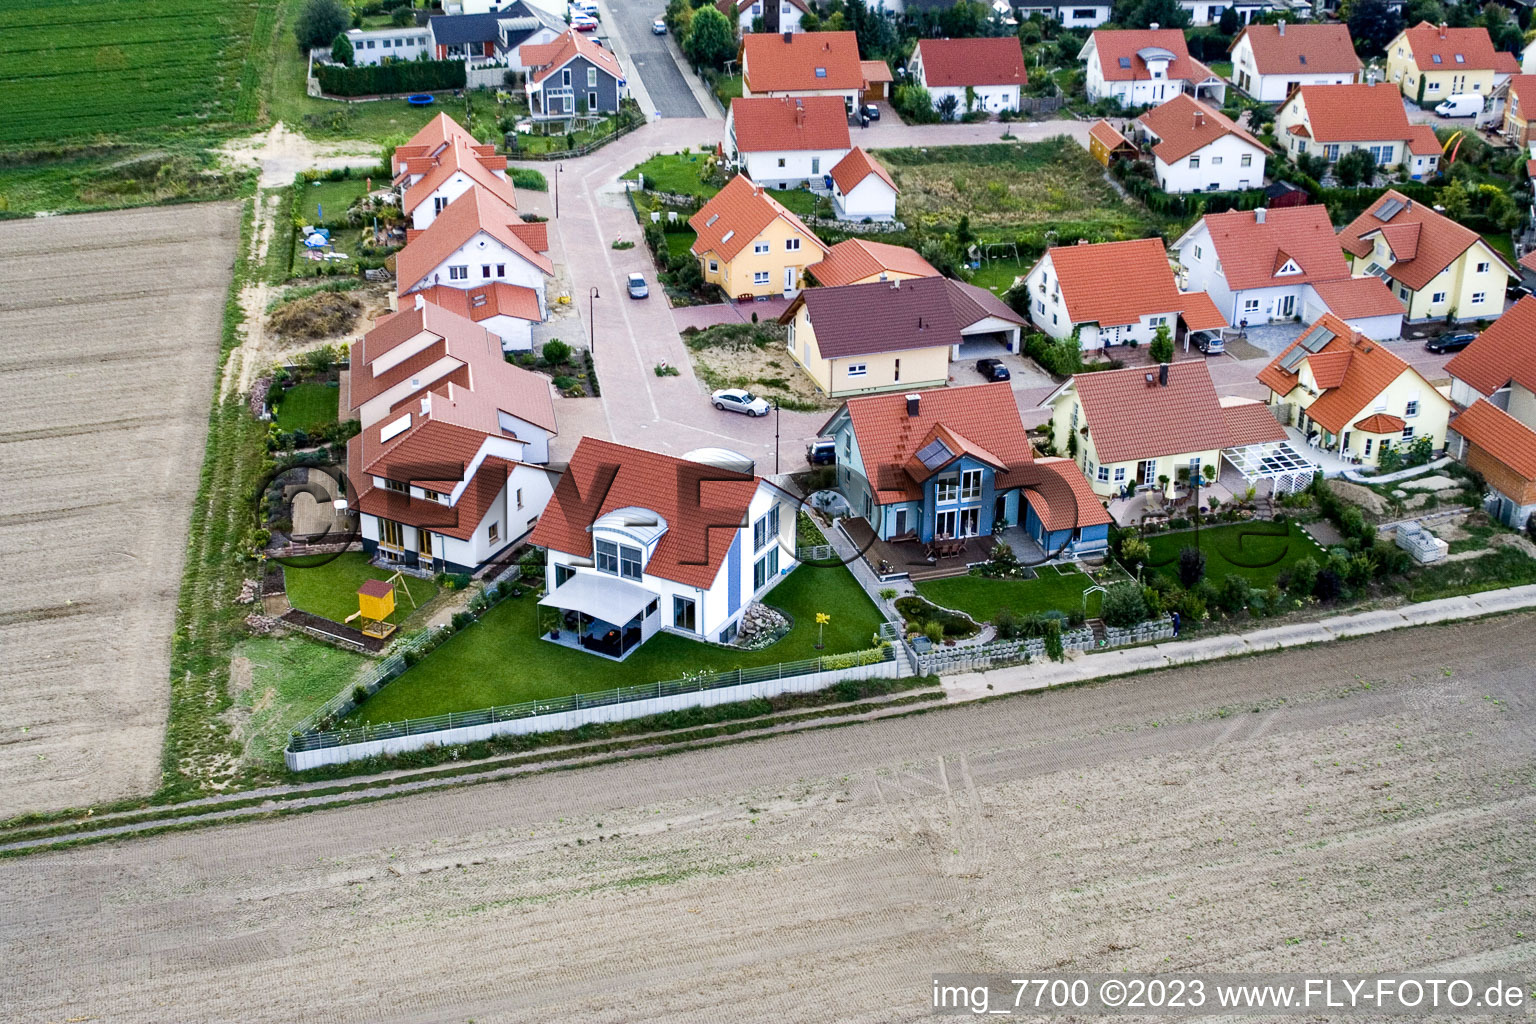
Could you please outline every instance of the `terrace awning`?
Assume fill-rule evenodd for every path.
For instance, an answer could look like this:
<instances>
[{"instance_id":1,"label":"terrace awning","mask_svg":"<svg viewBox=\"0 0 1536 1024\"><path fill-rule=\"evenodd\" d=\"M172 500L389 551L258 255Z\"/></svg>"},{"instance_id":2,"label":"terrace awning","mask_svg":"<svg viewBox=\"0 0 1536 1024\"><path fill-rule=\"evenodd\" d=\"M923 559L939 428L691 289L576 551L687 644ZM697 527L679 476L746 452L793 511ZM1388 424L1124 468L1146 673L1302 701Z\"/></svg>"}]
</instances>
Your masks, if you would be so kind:
<instances>
[{"instance_id":1,"label":"terrace awning","mask_svg":"<svg viewBox=\"0 0 1536 1024\"><path fill-rule=\"evenodd\" d=\"M539 601L540 605L575 611L617 626L622 626L641 613L657 596L644 588L616 577L597 573L577 573Z\"/></svg>"},{"instance_id":2,"label":"terrace awning","mask_svg":"<svg viewBox=\"0 0 1536 1024\"><path fill-rule=\"evenodd\" d=\"M1321 470L1321 466L1295 450L1289 441L1272 441L1225 449L1222 456L1250 483L1262 478L1271 480L1274 494L1289 493L1301 490L1310 484L1312 477Z\"/></svg>"}]
</instances>

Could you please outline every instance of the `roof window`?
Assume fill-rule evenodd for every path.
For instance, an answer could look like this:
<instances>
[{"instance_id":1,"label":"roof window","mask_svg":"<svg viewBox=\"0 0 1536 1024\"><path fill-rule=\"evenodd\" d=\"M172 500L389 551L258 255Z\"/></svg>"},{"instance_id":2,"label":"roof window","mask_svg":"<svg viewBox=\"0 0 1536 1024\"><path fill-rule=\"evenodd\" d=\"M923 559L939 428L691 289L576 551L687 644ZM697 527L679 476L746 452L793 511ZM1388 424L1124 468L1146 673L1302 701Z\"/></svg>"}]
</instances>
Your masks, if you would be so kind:
<instances>
[{"instance_id":1,"label":"roof window","mask_svg":"<svg viewBox=\"0 0 1536 1024\"><path fill-rule=\"evenodd\" d=\"M817 67L815 70L815 78L827 78L827 71L825 67Z\"/></svg>"},{"instance_id":2,"label":"roof window","mask_svg":"<svg viewBox=\"0 0 1536 1024\"><path fill-rule=\"evenodd\" d=\"M1432 62L1437 65L1442 63L1441 55L1435 53L1432 57Z\"/></svg>"},{"instance_id":3,"label":"roof window","mask_svg":"<svg viewBox=\"0 0 1536 1024\"><path fill-rule=\"evenodd\" d=\"M1131 66L1131 62L1129 56L1121 56L1118 61L1120 69L1129 69Z\"/></svg>"},{"instance_id":4,"label":"roof window","mask_svg":"<svg viewBox=\"0 0 1536 1024\"><path fill-rule=\"evenodd\" d=\"M1465 58L1463 54L1459 53L1455 55L1455 59L1456 63L1461 64L1465 64Z\"/></svg>"},{"instance_id":5,"label":"roof window","mask_svg":"<svg viewBox=\"0 0 1536 1024\"><path fill-rule=\"evenodd\" d=\"M1305 53L1298 56L1300 65L1305 66L1307 63L1307 59Z\"/></svg>"},{"instance_id":6,"label":"roof window","mask_svg":"<svg viewBox=\"0 0 1536 1024\"><path fill-rule=\"evenodd\" d=\"M719 214L717 213L710 216L706 222L706 227L712 227L715 222L719 219Z\"/></svg>"},{"instance_id":7,"label":"roof window","mask_svg":"<svg viewBox=\"0 0 1536 1024\"><path fill-rule=\"evenodd\" d=\"M735 233L733 229L727 231L724 235L721 240L722 243L727 242L733 237Z\"/></svg>"}]
</instances>

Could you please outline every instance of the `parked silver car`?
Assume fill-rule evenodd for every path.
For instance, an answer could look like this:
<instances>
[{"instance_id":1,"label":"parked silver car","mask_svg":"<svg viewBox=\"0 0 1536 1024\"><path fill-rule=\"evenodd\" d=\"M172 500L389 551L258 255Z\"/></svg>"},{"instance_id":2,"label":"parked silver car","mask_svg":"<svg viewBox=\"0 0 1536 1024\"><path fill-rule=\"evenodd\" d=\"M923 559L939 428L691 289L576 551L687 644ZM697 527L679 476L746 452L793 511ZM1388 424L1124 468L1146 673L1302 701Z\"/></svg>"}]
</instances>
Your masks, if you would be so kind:
<instances>
[{"instance_id":1,"label":"parked silver car","mask_svg":"<svg viewBox=\"0 0 1536 1024\"><path fill-rule=\"evenodd\" d=\"M743 389L721 389L712 393L711 398L712 403L717 410L738 412L755 417L767 416L772 407L768 402Z\"/></svg>"}]
</instances>

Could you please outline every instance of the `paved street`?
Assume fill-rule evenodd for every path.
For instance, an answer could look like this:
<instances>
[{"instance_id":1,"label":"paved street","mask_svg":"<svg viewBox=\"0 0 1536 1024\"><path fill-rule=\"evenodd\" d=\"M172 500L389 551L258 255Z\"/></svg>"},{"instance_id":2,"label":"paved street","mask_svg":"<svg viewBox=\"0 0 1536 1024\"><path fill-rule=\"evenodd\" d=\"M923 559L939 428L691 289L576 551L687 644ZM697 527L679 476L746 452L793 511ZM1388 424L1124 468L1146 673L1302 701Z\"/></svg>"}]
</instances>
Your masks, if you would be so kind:
<instances>
[{"instance_id":1,"label":"paved street","mask_svg":"<svg viewBox=\"0 0 1536 1024\"><path fill-rule=\"evenodd\" d=\"M601 3L602 27L608 33L615 52L638 72L643 90L650 103L647 113L654 112L664 118L696 118L717 115L717 109L711 101L700 102L680 65L681 58L670 36L654 36L651 29L652 22L665 13L665 3L660 0L626 0L620 4ZM647 108L642 99L642 110Z\"/></svg>"}]
</instances>

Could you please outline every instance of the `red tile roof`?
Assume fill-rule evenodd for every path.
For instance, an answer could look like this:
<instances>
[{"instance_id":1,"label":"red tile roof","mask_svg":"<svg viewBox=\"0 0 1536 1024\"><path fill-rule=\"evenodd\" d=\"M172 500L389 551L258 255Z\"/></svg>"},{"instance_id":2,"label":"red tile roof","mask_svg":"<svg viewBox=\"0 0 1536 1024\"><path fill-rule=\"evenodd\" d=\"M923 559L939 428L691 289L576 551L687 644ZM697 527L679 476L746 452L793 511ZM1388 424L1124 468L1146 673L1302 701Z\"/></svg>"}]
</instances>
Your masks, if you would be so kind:
<instances>
[{"instance_id":1,"label":"red tile roof","mask_svg":"<svg viewBox=\"0 0 1536 1024\"><path fill-rule=\"evenodd\" d=\"M1227 430L1226 447L1237 447L1287 440L1287 434L1267 404L1256 400L1244 399L1221 398L1221 414Z\"/></svg>"},{"instance_id":2,"label":"red tile roof","mask_svg":"<svg viewBox=\"0 0 1536 1024\"><path fill-rule=\"evenodd\" d=\"M1208 67L1190 57L1183 31L1178 29L1125 29L1121 30L1096 30L1089 40L1098 53L1103 77L1108 81L1151 80L1151 71L1138 52L1148 48L1159 48L1170 52L1175 56L1168 66L1167 76L1169 80L1202 82L1214 76ZM1119 60L1123 57L1129 61L1129 67L1122 67Z\"/></svg>"},{"instance_id":3,"label":"red tile roof","mask_svg":"<svg viewBox=\"0 0 1536 1024\"><path fill-rule=\"evenodd\" d=\"M1226 213L1207 213L1204 223L1230 289L1241 290L1317 281L1333 281L1350 276L1325 206L1285 206L1270 210L1232 210ZM1274 274L1289 258L1302 272L1278 276Z\"/></svg>"},{"instance_id":4,"label":"red tile roof","mask_svg":"<svg viewBox=\"0 0 1536 1024\"><path fill-rule=\"evenodd\" d=\"M1494 54L1493 69L1496 74L1512 76L1521 72L1521 61L1513 54L1506 51L1498 51Z\"/></svg>"},{"instance_id":5,"label":"red tile roof","mask_svg":"<svg viewBox=\"0 0 1536 1024\"><path fill-rule=\"evenodd\" d=\"M1257 374L1258 379L1277 395L1285 396L1297 387L1301 366L1310 364L1321 393L1307 409L1307 416L1332 433L1339 434L1391 384L1406 372L1417 376L1428 393L1435 390L1415 369L1381 344L1352 329L1337 316L1325 314ZM1316 327L1325 327L1335 336L1316 352L1306 356L1289 371L1282 367L1285 360Z\"/></svg>"},{"instance_id":6,"label":"red tile roof","mask_svg":"<svg viewBox=\"0 0 1536 1024\"><path fill-rule=\"evenodd\" d=\"M529 541L533 544L585 558L592 555L591 525L604 514L629 506L650 510L665 520L667 526L643 572L689 586L707 588L713 585L735 537L733 524L743 523L760 479L671 456L615 444L588 436L580 441Z\"/></svg>"},{"instance_id":7,"label":"red tile roof","mask_svg":"<svg viewBox=\"0 0 1536 1024\"><path fill-rule=\"evenodd\" d=\"M734 98L731 103L730 112L736 148L740 153L815 150L848 150L851 145L846 108L839 96L810 96L806 97L777 97Z\"/></svg>"},{"instance_id":8,"label":"red tile roof","mask_svg":"<svg viewBox=\"0 0 1536 1024\"><path fill-rule=\"evenodd\" d=\"M505 156L488 158L476 153L461 140L456 139L435 157L431 158L432 166L417 182L406 190L402 199L402 212L409 214L455 174L462 172L474 184L482 188L515 210L516 206L515 190L511 182L493 172L493 165L498 162L503 170L506 164Z\"/></svg>"},{"instance_id":9,"label":"red tile roof","mask_svg":"<svg viewBox=\"0 0 1536 1024\"><path fill-rule=\"evenodd\" d=\"M351 503L351 507L367 514L421 528L459 540L469 540L500 494L516 464L493 456L487 456L452 506L431 500L372 486L371 482ZM350 454L359 447L360 438L354 437L349 443L349 468L353 462Z\"/></svg>"},{"instance_id":10,"label":"red tile roof","mask_svg":"<svg viewBox=\"0 0 1536 1024\"><path fill-rule=\"evenodd\" d=\"M1375 84L1302 85L1285 106L1298 102L1304 107L1311 136L1322 143L1407 140L1411 133L1401 94L1396 86L1388 83Z\"/></svg>"},{"instance_id":11,"label":"red tile roof","mask_svg":"<svg viewBox=\"0 0 1536 1024\"><path fill-rule=\"evenodd\" d=\"M1536 391L1536 296L1526 295L1504 313L1468 346L1445 364L1445 372L1463 381L1485 396L1491 395L1512 381L1531 391Z\"/></svg>"},{"instance_id":12,"label":"red tile roof","mask_svg":"<svg viewBox=\"0 0 1536 1024\"><path fill-rule=\"evenodd\" d=\"M831 174L838 188L846 195L867 177L873 174L881 179L894 191L900 192L889 172L877 161L860 147L855 147L832 168Z\"/></svg>"},{"instance_id":13,"label":"red tile roof","mask_svg":"<svg viewBox=\"0 0 1536 1024\"><path fill-rule=\"evenodd\" d=\"M688 220L689 225L698 235L690 250L698 257L713 251L722 260L730 261L768 227L774 220L782 218L825 253L827 248L799 218L746 176L738 174Z\"/></svg>"},{"instance_id":14,"label":"red tile roof","mask_svg":"<svg viewBox=\"0 0 1536 1024\"><path fill-rule=\"evenodd\" d=\"M1187 300L1178 290L1161 239L1150 238L1126 241L1053 247L1048 251L1071 322L1075 324L1096 322L1104 326L1119 326L1138 322L1141 316L1166 314L1183 310Z\"/></svg>"},{"instance_id":15,"label":"red tile roof","mask_svg":"<svg viewBox=\"0 0 1536 1024\"><path fill-rule=\"evenodd\" d=\"M1514 103L1510 108L1510 116L1518 120L1525 121L1536 119L1536 75L1516 74L1511 77L1508 84Z\"/></svg>"},{"instance_id":16,"label":"red tile roof","mask_svg":"<svg viewBox=\"0 0 1536 1024\"><path fill-rule=\"evenodd\" d=\"M407 160L424 158L429 160L451 141L460 141L481 155L494 156L494 147L488 144L481 144L465 129L446 113L439 113L405 143L397 147L392 158L392 171L397 176L406 169Z\"/></svg>"},{"instance_id":17,"label":"red tile roof","mask_svg":"<svg viewBox=\"0 0 1536 1024\"><path fill-rule=\"evenodd\" d=\"M1372 275L1327 281L1317 281L1310 283L1330 312L1343 319L1348 320L1379 316L1402 315L1405 309L1382 280Z\"/></svg>"},{"instance_id":18,"label":"red tile roof","mask_svg":"<svg viewBox=\"0 0 1536 1024\"><path fill-rule=\"evenodd\" d=\"M793 33L788 41L779 33L748 33L741 38L746 89L755 94L781 92L833 90L863 90L865 82L860 64L856 34L851 31Z\"/></svg>"},{"instance_id":19,"label":"red tile roof","mask_svg":"<svg viewBox=\"0 0 1536 1024\"><path fill-rule=\"evenodd\" d=\"M860 67L867 85L894 82L894 77L888 64L883 60L860 60Z\"/></svg>"},{"instance_id":20,"label":"red tile roof","mask_svg":"<svg viewBox=\"0 0 1536 1024\"><path fill-rule=\"evenodd\" d=\"M1450 422L1450 428L1526 481L1536 481L1536 431L1485 400L1479 400Z\"/></svg>"},{"instance_id":21,"label":"red tile roof","mask_svg":"<svg viewBox=\"0 0 1536 1024\"><path fill-rule=\"evenodd\" d=\"M1017 36L1008 36L948 39L923 39L918 41L916 55L921 61L923 78L929 88L980 86L1021 86L1028 80L1021 45Z\"/></svg>"},{"instance_id":22,"label":"red tile roof","mask_svg":"<svg viewBox=\"0 0 1536 1024\"><path fill-rule=\"evenodd\" d=\"M1229 446L1227 425L1206 364L1196 359L1168 364L1168 385L1157 384L1159 368L1136 367L1079 374L1062 385L1041 404L1049 404L1069 387L1076 390L1099 462L1106 464L1219 449Z\"/></svg>"},{"instance_id":23,"label":"red tile roof","mask_svg":"<svg viewBox=\"0 0 1536 1024\"><path fill-rule=\"evenodd\" d=\"M548 257L534 251L511 225L522 224L514 211L488 192L475 185L437 215L432 224L407 244L396 257L397 288L404 293L420 283L465 243L482 231L491 236L545 274L553 274L553 265Z\"/></svg>"},{"instance_id":24,"label":"red tile roof","mask_svg":"<svg viewBox=\"0 0 1536 1024\"><path fill-rule=\"evenodd\" d=\"M509 222L508 227L511 232L535 252L547 253L549 249L548 232L548 223L543 221L524 221L519 219Z\"/></svg>"},{"instance_id":25,"label":"red tile roof","mask_svg":"<svg viewBox=\"0 0 1536 1024\"><path fill-rule=\"evenodd\" d=\"M1442 151L1442 146L1431 125L1424 124L1410 125L1409 134L1407 138L1410 152L1415 155L1439 155Z\"/></svg>"},{"instance_id":26,"label":"red tile roof","mask_svg":"<svg viewBox=\"0 0 1536 1024\"><path fill-rule=\"evenodd\" d=\"M908 416L907 396L897 393L849 399L823 428L823 432L846 412L858 443L863 471L880 503L921 499L923 490L920 480L932 474L923 468L916 478L908 467L915 453L936 437L935 430L941 428L953 455L965 448L987 463L1008 467L996 484L1001 489L1034 483L1038 475L1026 472L1034 459L1010 384L1000 383L928 390L918 395L918 415Z\"/></svg>"},{"instance_id":27,"label":"red tile roof","mask_svg":"<svg viewBox=\"0 0 1536 1024\"><path fill-rule=\"evenodd\" d=\"M531 72L532 81L536 84L543 81L577 56L581 56L617 80L625 77L622 67L614 54L590 38L574 30L570 30L551 43L526 45L518 48L519 57L528 67L538 69Z\"/></svg>"},{"instance_id":28,"label":"red tile roof","mask_svg":"<svg viewBox=\"0 0 1536 1024\"><path fill-rule=\"evenodd\" d=\"M858 238L851 238L832 246L823 260L806 268L822 286L832 287L856 283L883 272L915 277L940 277L939 271L912 249Z\"/></svg>"},{"instance_id":29,"label":"red tile roof","mask_svg":"<svg viewBox=\"0 0 1536 1024\"><path fill-rule=\"evenodd\" d=\"M1418 69L1424 71L1444 71L1494 69L1497 64L1493 44L1486 28L1441 28L1425 21L1404 31Z\"/></svg>"},{"instance_id":30,"label":"red tile roof","mask_svg":"<svg viewBox=\"0 0 1536 1024\"><path fill-rule=\"evenodd\" d=\"M1102 501L1093 491L1091 486L1073 460L1065 457L1042 457L1035 460L1034 466L1042 475L1035 485L1026 487L1023 492L1047 531L1054 532L1106 524L1113 521Z\"/></svg>"},{"instance_id":31,"label":"red tile roof","mask_svg":"<svg viewBox=\"0 0 1536 1024\"><path fill-rule=\"evenodd\" d=\"M1270 149L1218 111L1181 92L1172 99L1137 118L1136 122L1160 140L1153 147L1154 154L1166 163L1173 163L1229 135L1234 136L1267 154L1272 153Z\"/></svg>"},{"instance_id":32,"label":"red tile roof","mask_svg":"<svg viewBox=\"0 0 1536 1024\"><path fill-rule=\"evenodd\" d=\"M1207 292L1180 292L1181 297L1184 301L1184 306L1180 312L1188 330L1214 330L1228 326L1226 316L1216 306Z\"/></svg>"},{"instance_id":33,"label":"red tile roof","mask_svg":"<svg viewBox=\"0 0 1536 1024\"><path fill-rule=\"evenodd\" d=\"M453 288L447 285L434 286L415 293L423 296L428 303L439 306L476 323L500 315L504 315L534 322L542 322L537 293L532 289L503 282L493 282L468 289Z\"/></svg>"},{"instance_id":34,"label":"red tile roof","mask_svg":"<svg viewBox=\"0 0 1536 1024\"><path fill-rule=\"evenodd\" d=\"M1339 234L1339 242L1345 250L1360 258L1369 257L1378 231L1387 241L1397 259L1386 269L1391 277L1415 290L1422 288L1481 239L1475 232L1394 190L1388 190ZM1374 215L1389 200L1395 200L1403 206L1386 222ZM1518 274L1501 255L1489 248L1493 258L1508 268L1512 275Z\"/></svg>"},{"instance_id":35,"label":"red tile roof","mask_svg":"<svg viewBox=\"0 0 1536 1024\"><path fill-rule=\"evenodd\" d=\"M1355 422L1353 427L1365 433L1380 434L1400 433L1406 426L1406 422L1401 418L1394 415L1382 413L1376 413Z\"/></svg>"},{"instance_id":36,"label":"red tile roof","mask_svg":"<svg viewBox=\"0 0 1536 1024\"><path fill-rule=\"evenodd\" d=\"M1248 37L1257 70L1265 75L1338 73L1358 73L1363 66L1355 52L1347 27L1342 24L1293 24L1283 26L1250 24L1240 32L1229 49L1234 50L1241 38Z\"/></svg>"},{"instance_id":37,"label":"red tile roof","mask_svg":"<svg viewBox=\"0 0 1536 1024\"><path fill-rule=\"evenodd\" d=\"M1106 120L1100 119L1091 126L1089 132L1090 136L1100 142L1108 151L1112 152L1123 147L1136 148L1129 140Z\"/></svg>"}]
</instances>

